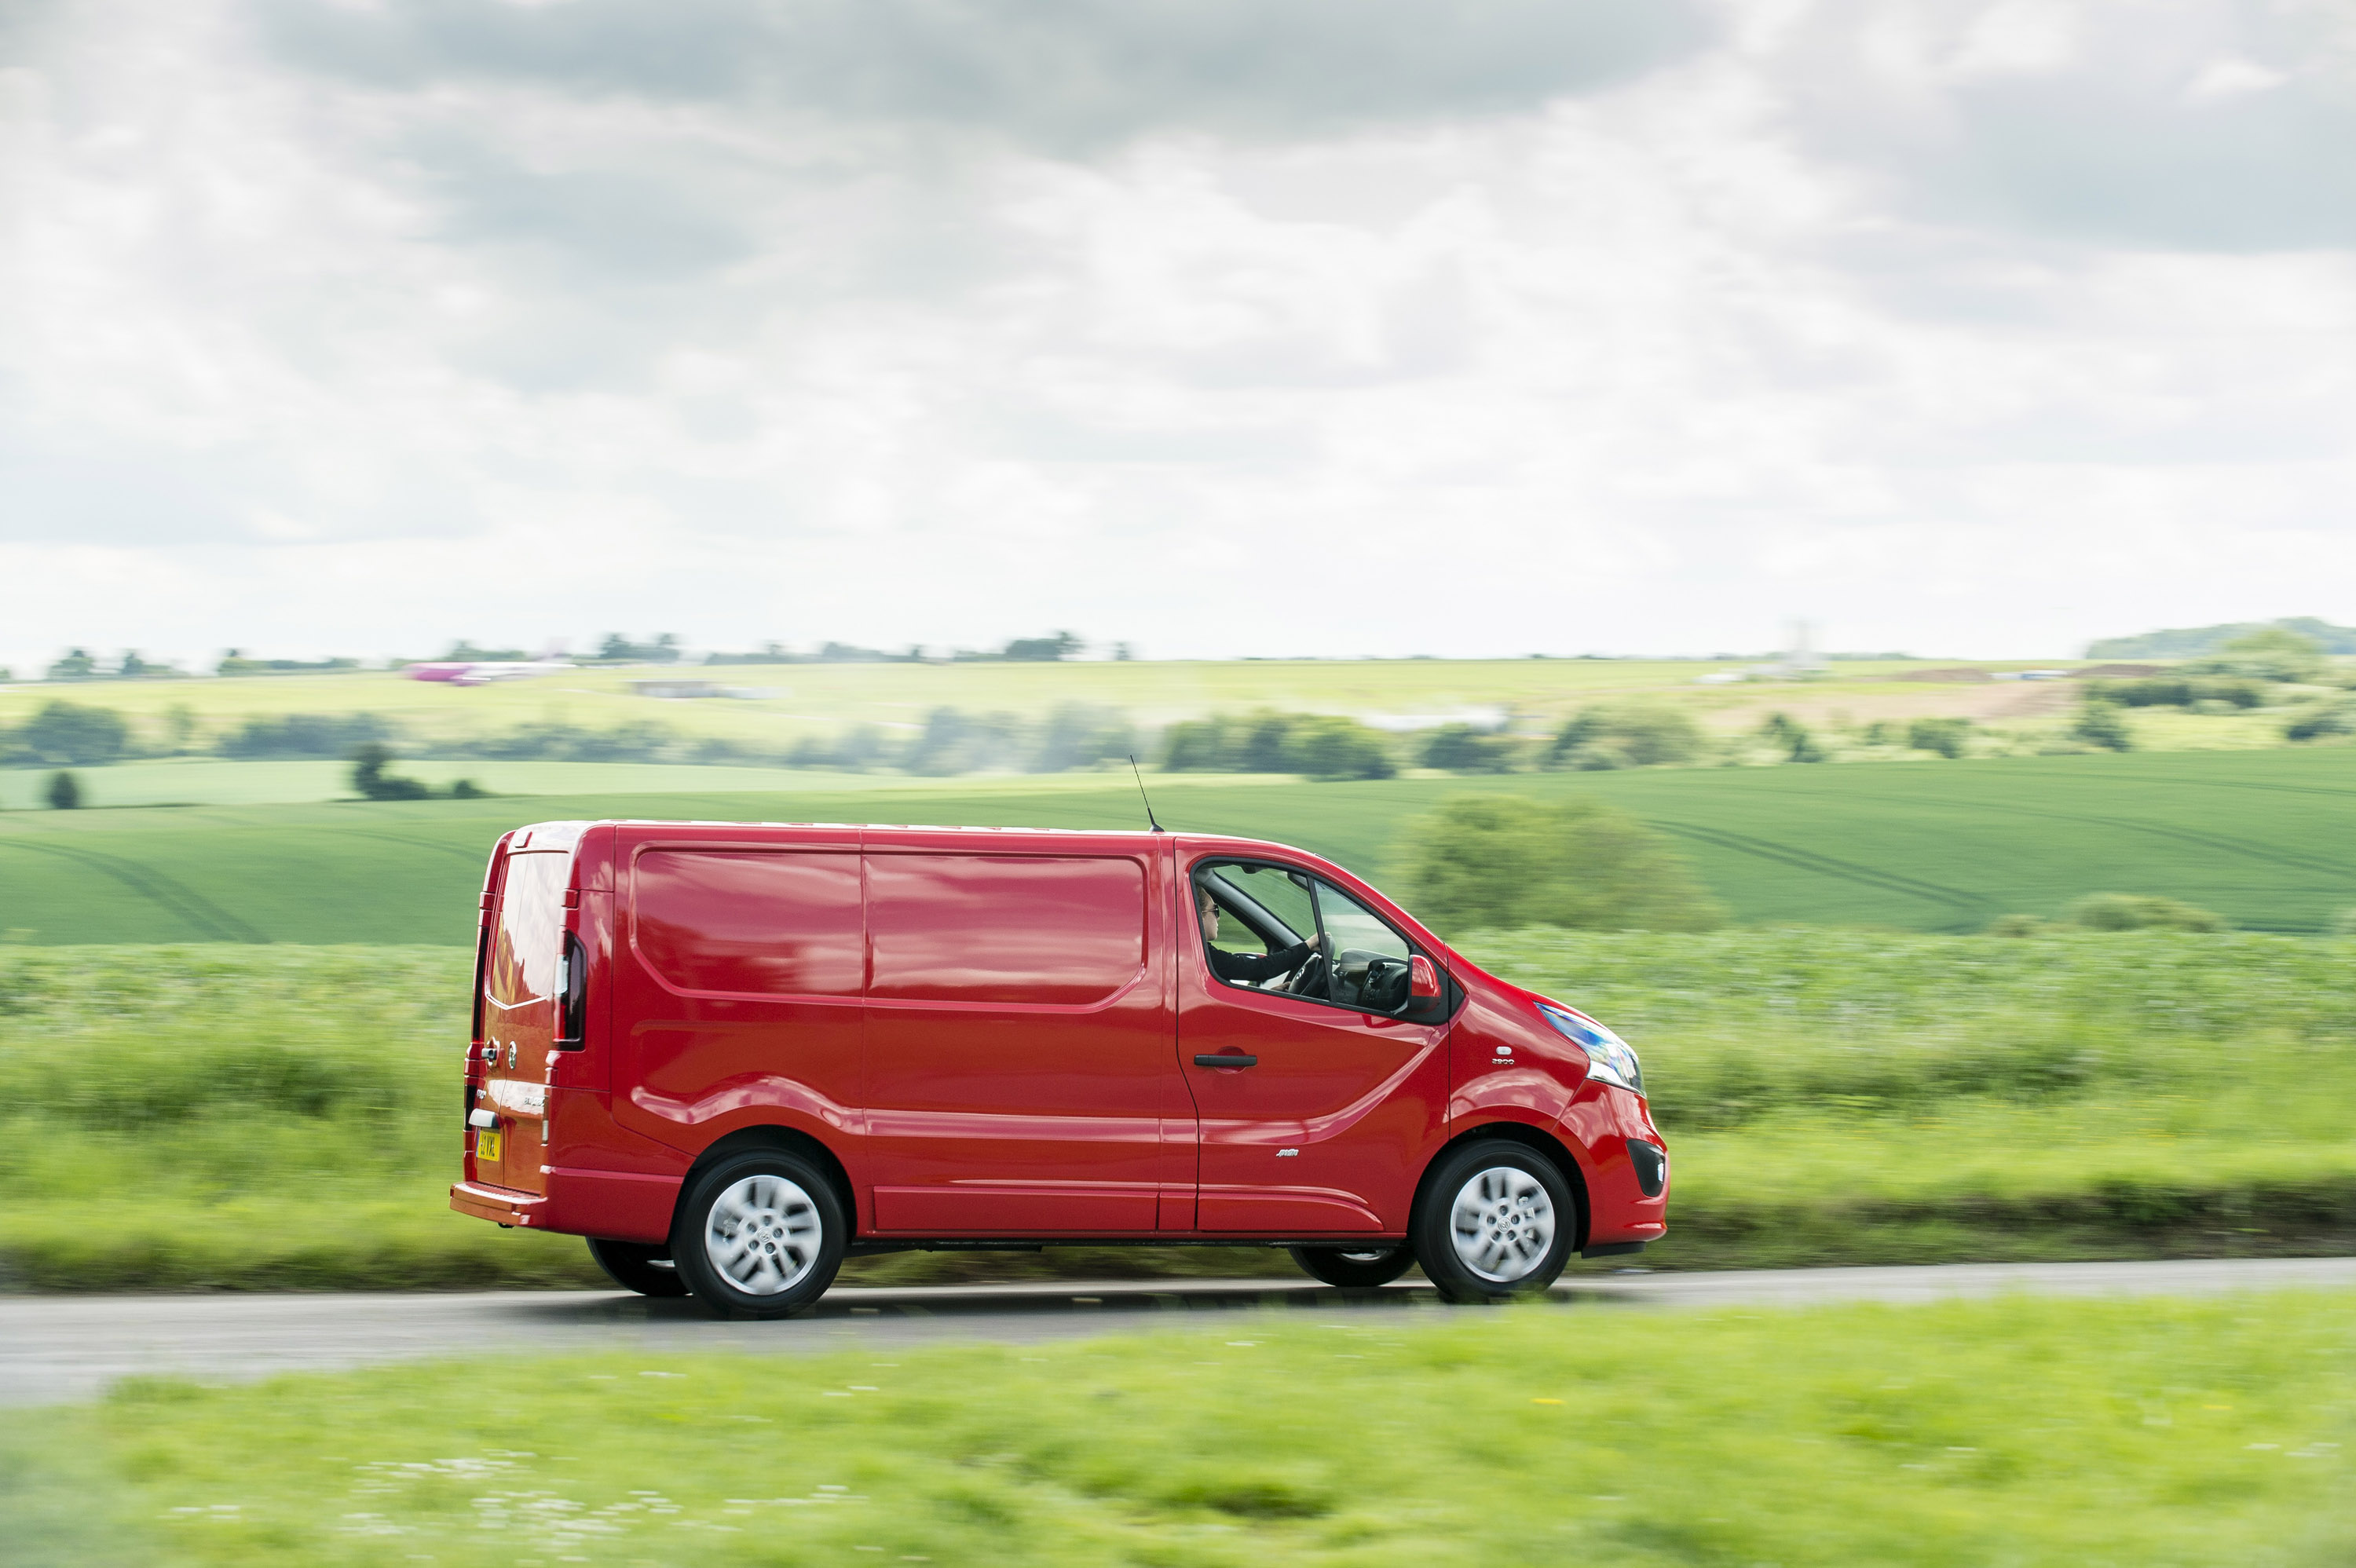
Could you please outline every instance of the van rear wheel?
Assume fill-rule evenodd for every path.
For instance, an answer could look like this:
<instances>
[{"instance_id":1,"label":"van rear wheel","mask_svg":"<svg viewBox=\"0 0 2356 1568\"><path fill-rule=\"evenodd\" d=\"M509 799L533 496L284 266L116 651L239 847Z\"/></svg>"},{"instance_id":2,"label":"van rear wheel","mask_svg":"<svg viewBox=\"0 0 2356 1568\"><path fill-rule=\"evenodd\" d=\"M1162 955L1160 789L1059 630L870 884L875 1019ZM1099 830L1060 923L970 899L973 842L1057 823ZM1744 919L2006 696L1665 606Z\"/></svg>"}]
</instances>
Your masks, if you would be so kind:
<instances>
[{"instance_id":1,"label":"van rear wheel","mask_svg":"<svg viewBox=\"0 0 2356 1568\"><path fill-rule=\"evenodd\" d=\"M688 1286L680 1277L667 1247L600 1238L588 1238L588 1251L604 1273L621 1287L652 1297L677 1297L688 1295Z\"/></svg>"},{"instance_id":2,"label":"van rear wheel","mask_svg":"<svg viewBox=\"0 0 2356 1568\"><path fill-rule=\"evenodd\" d=\"M680 1276L701 1303L720 1316L764 1318L786 1316L816 1300L831 1285L847 1249L849 1223L833 1187L812 1162L790 1151L753 1148L720 1160L693 1181L675 1217L670 1253Z\"/></svg>"},{"instance_id":3,"label":"van rear wheel","mask_svg":"<svg viewBox=\"0 0 2356 1568\"><path fill-rule=\"evenodd\" d=\"M1371 1288L1387 1285L1413 1266L1414 1257L1405 1246L1370 1249L1298 1246L1287 1249L1301 1269L1324 1284L1344 1288Z\"/></svg>"},{"instance_id":4,"label":"van rear wheel","mask_svg":"<svg viewBox=\"0 0 2356 1568\"><path fill-rule=\"evenodd\" d=\"M1409 1231L1417 1261L1443 1298L1462 1303L1494 1301L1542 1293L1558 1277L1569 1260L1578 1221L1576 1200L1560 1170L1541 1154L1519 1143L1487 1139L1467 1145L1444 1157L1429 1176Z\"/></svg>"}]
</instances>

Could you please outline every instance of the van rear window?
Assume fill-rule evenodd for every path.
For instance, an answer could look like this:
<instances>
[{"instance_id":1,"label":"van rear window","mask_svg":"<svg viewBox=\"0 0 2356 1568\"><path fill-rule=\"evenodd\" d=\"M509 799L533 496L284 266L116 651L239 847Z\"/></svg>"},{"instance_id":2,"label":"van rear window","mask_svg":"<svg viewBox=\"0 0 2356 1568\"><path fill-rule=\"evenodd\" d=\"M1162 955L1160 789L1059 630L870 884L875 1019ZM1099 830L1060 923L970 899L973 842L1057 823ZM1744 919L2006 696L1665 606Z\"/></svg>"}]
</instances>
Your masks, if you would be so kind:
<instances>
[{"instance_id":1,"label":"van rear window","mask_svg":"<svg viewBox=\"0 0 2356 1568\"><path fill-rule=\"evenodd\" d=\"M637 856L633 875L633 943L642 961L670 986L680 990L741 994L858 997L862 971L859 856L854 852L686 850L657 848Z\"/></svg>"},{"instance_id":2,"label":"van rear window","mask_svg":"<svg viewBox=\"0 0 2356 1568\"><path fill-rule=\"evenodd\" d=\"M869 996L880 999L1084 1005L1105 1000L1136 979L1145 954L1145 875L1141 862L1126 859L999 857L872 853L869 857L869 923L874 965Z\"/></svg>"},{"instance_id":3,"label":"van rear window","mask_svg":"<svg viewBox=\"0 0 2356 1568\"><path fill-rule=\"evenodd\" d=\"M571 854L562 851L514 853L507 859L486 984L486 995L495 1003L509 1007L547 997L554 988L562 940L563 891L569 878Z\"/></svg>"}]
</instances>

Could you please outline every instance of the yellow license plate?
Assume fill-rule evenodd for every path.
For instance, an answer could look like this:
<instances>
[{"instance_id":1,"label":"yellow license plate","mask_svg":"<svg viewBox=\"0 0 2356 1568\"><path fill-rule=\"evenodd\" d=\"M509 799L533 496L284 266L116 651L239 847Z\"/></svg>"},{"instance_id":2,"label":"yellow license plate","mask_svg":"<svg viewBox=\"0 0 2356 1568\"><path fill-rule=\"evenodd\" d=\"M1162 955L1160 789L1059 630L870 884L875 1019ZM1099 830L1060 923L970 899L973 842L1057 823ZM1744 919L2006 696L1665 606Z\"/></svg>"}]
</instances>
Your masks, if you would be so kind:
<instances>
[{"instance_id":1,"label":"yellow license plate","mask_svg":"<svg viewBox=\"0 0 2356 1568\"><path fill-rule=\"evenodd\" d=\"M481 1129L477 1132L476 1157L478 1162L498 1161L502 1158L503 1133L497 1129Z\"/></svg>"}]
</instances>

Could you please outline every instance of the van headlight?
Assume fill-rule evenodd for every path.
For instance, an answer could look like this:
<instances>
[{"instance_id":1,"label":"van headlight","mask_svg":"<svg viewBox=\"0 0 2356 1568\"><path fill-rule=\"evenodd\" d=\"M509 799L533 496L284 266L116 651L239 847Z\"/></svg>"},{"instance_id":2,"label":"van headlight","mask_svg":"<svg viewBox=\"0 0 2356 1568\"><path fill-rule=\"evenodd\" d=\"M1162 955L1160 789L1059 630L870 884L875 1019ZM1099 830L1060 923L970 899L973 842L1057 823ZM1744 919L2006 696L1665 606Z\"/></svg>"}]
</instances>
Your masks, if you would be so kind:
<instances>
[{"instance_id":1,"label":"van headlight","mask_svg":"<svg viewBox=\"0 0 2356 1568\"><path fill-rule=\"evenodd\" d=\"M1607 1028L1558 1006L1539 1001L1537 1010L1557 1031L1579 1046L1590 1059L1591 1076L1641 1094L1644 1093L1641 1065L1636 1052Z\"/></svg>"}]
</instances>

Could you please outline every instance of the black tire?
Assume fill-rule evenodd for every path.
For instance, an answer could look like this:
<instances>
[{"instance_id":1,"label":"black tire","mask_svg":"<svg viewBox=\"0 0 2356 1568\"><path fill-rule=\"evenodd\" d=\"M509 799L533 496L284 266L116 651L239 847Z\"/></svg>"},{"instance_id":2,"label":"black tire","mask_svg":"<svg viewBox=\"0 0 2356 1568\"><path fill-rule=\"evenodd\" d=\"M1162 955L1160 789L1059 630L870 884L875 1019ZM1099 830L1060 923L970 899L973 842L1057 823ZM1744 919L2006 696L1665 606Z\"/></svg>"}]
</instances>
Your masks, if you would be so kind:
<instances>
[{"instance_id":1,"label":"black tire","mask_svg":"<svg viewBox=\"0 0 2356 1568\"><path fill-rule=\"evenodd\" d=\"M1287 1249L1295 1262L1305 1273L1328 1285L1343 1288L1372 1288L1388 1285L1414 1266L1415 1259L1408 1246L1397 1245L1381 1248L1355 1249L1342 1246L1293 1247Z\"/></svg>"},{"instance_id":2,"label":"black tire","mask_svg":"<svg viewBox=\"0 0 2356 1568\"><path fill-rule=\"evenodd\" d=\"M846 1252L850 1227L840 1199L823 1169L798 1153L779 1149L749 1149L716 1161L691 1183L675 1218L670 1253L682 1280L700 1302L718 1316L762 1318L785 1317L813 1302L830 1286Z\"/></svg>"},{"instance_id":3,"label":"black tire","mask_svg":"<svg viewBox=\"0 0 2356 1568\"><path fill-rule=\"evenodd\" d=\"M688 1286L672 1264L668 1247L591 1237L586 1243L593 1257L605 1275L621 1287L652 1297L680 1297L689 1294Z\"/></svg>"},{"instance_id":4,"label":"black tire","mask_svg":"<svg viewBox=\"0 0 2356 1568\"><path fill-rule=\"evenodd\" d=\"M1580 1220L1575 1195L1554 1162L1526 1146L1499 1138L1471 1143L1448 1153L1431 1170L1409 1228L1415 1258L1443 1298L1462 1303L1490 1302L1544 1292L1559 1276L1571 1253ZM1459 1217L1459 1197L1467 1200L1467 1212Z\"/></svg>"}]
</instances>

